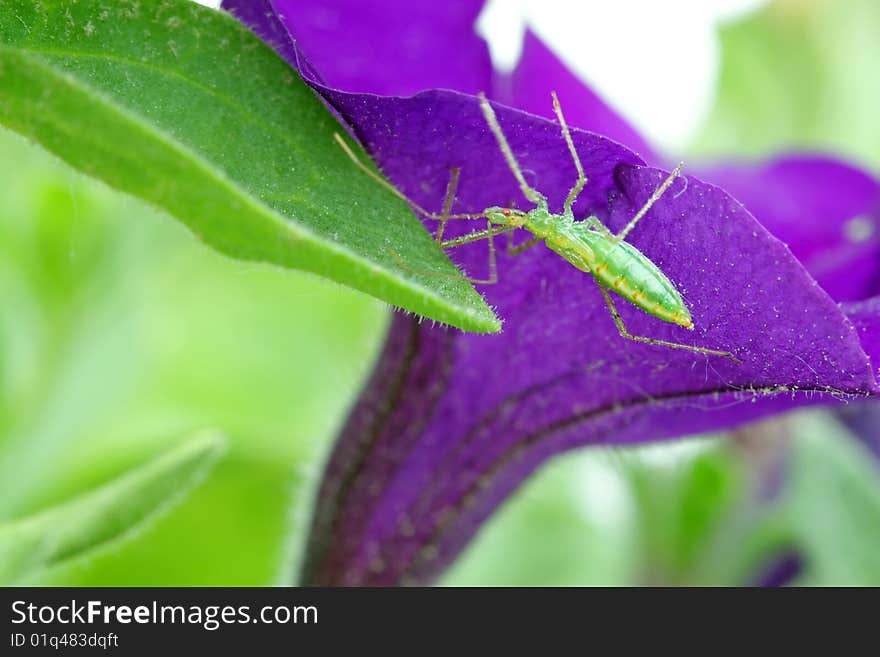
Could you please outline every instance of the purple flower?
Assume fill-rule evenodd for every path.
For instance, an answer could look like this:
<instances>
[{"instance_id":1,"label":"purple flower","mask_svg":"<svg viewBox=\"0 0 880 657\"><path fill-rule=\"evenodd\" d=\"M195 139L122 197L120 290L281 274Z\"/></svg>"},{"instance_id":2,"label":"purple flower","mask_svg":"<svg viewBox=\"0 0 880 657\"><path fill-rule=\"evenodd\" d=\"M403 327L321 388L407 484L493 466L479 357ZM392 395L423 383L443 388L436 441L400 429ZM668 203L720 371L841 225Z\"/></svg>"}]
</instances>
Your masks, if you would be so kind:
<instances>
[{"instance_id":1,"label":"purple flower","mask_svg":"<svg viewBox=\"0 0 880 657\"><path fill-rule=\"evenodd\" d=\"M751 584L755 586L768 587L778 587L790 584L804 571L804 560L802 554L792 548L782 551L767 562L762 570Z\"/></svg>"},{"instance_id":2,"label":"purple flower","mask_svg":"<svg viewBox=\"0 0 880 657\"><path fill-rule=\"evenodd\" d=\"M480 289L506 322L501 335L469 335L396 315L384 351L331 456L319 494L302 583L350 585L430 582L456 557L485 520L529 474L551 456L577 446L634 444L727 427L805 404L829 403L878 394L876 363L880 364L880 298L870 299L880 282L876 227L880 217L880 186L861 172L830 159L798 157L760 165L728 165L706 169L705 178L734 191L745 207L724 189L691 175L679 180L628 238L667 274L682 293L697 325L694 333L660 321L623 302L617 304L631 333L734 352L744 363L622 340L592 279L540 245L517 257L499 257L500 283ZM530 34L518 69L496 86L484 42L473 34L472 23L482 3L341 2L278 0L230 0L225 5L285 56L342 117L396 186L426 208L440 209L451 166L462 168L455 212L470 212L513 202L528 208L487 129L474 95L434 87L486 92L499 101L548 115L551 89L558 90L571 125L599 131L618 141L578 129L572 134L590 181L575 207L577 217L594 214L618 230L647 199L667 173L644 164L658 159L639 135L580 83ZM498 104L498 118L531 183L548 196L557 212L576 175L556 122ZM451 252L463 270L476 277L486 275L486 244L478 243ZM450 232L473 230L471 222L454 222Z\"/></svg>"}]
</instances>

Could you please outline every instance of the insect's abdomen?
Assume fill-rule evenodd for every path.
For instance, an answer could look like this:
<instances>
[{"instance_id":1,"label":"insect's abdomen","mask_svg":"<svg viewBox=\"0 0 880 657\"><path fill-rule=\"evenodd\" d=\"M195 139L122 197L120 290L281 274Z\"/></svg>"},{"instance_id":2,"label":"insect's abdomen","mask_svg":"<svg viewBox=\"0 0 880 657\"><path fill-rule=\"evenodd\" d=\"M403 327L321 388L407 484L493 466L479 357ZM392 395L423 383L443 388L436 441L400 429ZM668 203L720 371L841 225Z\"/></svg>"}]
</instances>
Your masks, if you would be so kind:
<instances>
[{"instance_id":1,"label":"insect's abdomen","mask_svg":"<svg viewBox=\"0 0 880 657\"><path fill-rule=\"evenodd\" d=\"M672 283L655 264L628 242L614 243L602 234L592 230L577 230L573 236L584 245L591 254L590 271L602 284L636 306L663 320L693 329L691 316L681 296Z\"/></svg>"}]
</instances>

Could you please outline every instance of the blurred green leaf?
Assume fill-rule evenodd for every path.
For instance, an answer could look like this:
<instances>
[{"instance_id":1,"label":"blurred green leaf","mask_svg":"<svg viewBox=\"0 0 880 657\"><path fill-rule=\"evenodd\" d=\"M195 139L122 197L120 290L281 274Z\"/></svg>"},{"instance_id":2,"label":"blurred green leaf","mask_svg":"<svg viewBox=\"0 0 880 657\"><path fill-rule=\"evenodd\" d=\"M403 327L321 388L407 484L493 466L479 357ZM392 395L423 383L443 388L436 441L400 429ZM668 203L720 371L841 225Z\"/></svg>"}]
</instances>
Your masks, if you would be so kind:
<instances>
[{"instance_id":1,"label":"blurred green leaf","mask_svg":"<svg viewBox=\"0 0 880 657\"><path fill-rule=\"evenodd\" d=\"M725 449L700 454L681 475L678 494L675 555L675 567L678 572L686 573L693 568L696 561L704 555L719 529L744 490L736 462Z\"/></svg>"},{"instance_id":2,"label":"blurred green leaf","mask_svg":"<svg viewBox=\"0 0 880 657\"><path fill-rule=\"evenodd\" d=\"M802 583L814 585L845 585L880 586L880 469L872 455L831 418L816 413L796 418L797 436L786 497L789 520L798 548L803 551L807 567Z\"/></svg>"},{"instance_id":3,"label":"blurred green leaf","mask_svg":"<svg viewBox=\"0 0 880 657\"><path fill-rule=\"evenodd\" d=\"M721 32L722 65L717 102L693 150L702 156L764 156L777 151L798 148L818 149L860 159L865 164L880 168L880 132L877 128L877 117L880 113L880 80L876 68L880 55L880 4L874 0L801 0L797 2L776 0L752 16L723 28Z\"/></svg>"},{"instance_id":4,"label":"blurred green leaf","mask_svg":"<svg viewBox=\"0 0 880 657\"><path fill-rule=\"evenodd\" d=\"M132 540L52 569L32 581L41 585L264 585L292 581L278 570L290 565L291 503L306 504L317 486L326 452L381 348L390 313L384 303L317 276L260 265L243 265L197 243L180 223L73 170L41 148L0 127L0 175L6 186L0 205L0 361L5 361L5 398L0 401L0 521L28 515L98 486L160 451L170 436L186 436L204 426L223 427L231 448L203 484ZM65 261L54 266L55 253Z\"/></svg>"},{"instance_id":5,"label":"blurred green leaf","mask_svg":"<svg viewBox=\"0 0 880 657\"><path fill-rule=\"evenodd\" d=\"M0 526L0 583L9 584L25 581L52 567L75 558L86 556L130 535L161 514L183 497L202 479L223 451L225 440L217 433L205 433L195 437L109 483L75 499L34 515Z\"/></svg>"},{"instance_id":6,"label":"blurred green leaf","mask_svg":"<svg viewBox=\"0 0 880 657\"><path fill-rule=\"evenodd\" d=\"M484 526L471 546L443 577L441 583L447 586L613 586L628 582L634 566L633 531L630 520L630 500L624 484L616 474L617 454L595 450L583 450L553 460L538 471Z\"/></svg>"},{"instance_id":7,"label":"blurred green leaf","mask_svg":"<svg viewBox=\"0 0 880 657\"><path fill-rule=\"evenodd\" d=\"M745 491L745 481L737 457L725 444L694 444L680 447L685 450L675 462L660 466L650 461L633 460L627 468L636 499L643 564L639 582L664 585L692 583L705 577L706 560L714 557L717 542L729 523L735 522L736 504ZM709 578L718 579L727 576L710 567Z\"/></svg>"},{"instance_id":8,"label":"blurred green leaf","mask_svg":"<svg viewBox=\"0 0 880 657\"><path fill-rule=\"evenodd\" d=\"M405 204L362 174L333 141L333 132L344 132L315 95L286 63L240 24L228 16L185 0L99 2L8 0L0 5L0 122L37 141L75 167L115 187L161 207L190 227L205 242L229 256L311 271L433 319L478 332L498 332L500 323L477 292L465 281ZM401 271L393 251L432 272L448 274L447 278Z\"/></svg>"}]
</instances>

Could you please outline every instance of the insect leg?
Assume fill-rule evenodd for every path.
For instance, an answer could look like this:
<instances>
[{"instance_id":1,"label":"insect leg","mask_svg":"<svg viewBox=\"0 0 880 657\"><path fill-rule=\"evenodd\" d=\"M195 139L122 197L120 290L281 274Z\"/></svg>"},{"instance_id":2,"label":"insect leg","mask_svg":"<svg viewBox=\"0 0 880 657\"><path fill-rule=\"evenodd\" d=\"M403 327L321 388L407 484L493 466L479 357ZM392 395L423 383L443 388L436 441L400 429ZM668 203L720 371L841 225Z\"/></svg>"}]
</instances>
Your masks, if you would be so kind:
<instances>
[{"instance_id":1,"label":"insect leg","mask_svg":"<svg viewBox=\"0 0 880 657\"><path fill-rule=\"evenodd\" d=\"M493 226L491 222L487 222L487 228L477 231L455 238L443 241L440 246L444 249L448 249L467 244L517 230L517 226Z\"/></svg>"},{"instance_id":2,"label":"insect leg","mask_svg":"<svg viewBox=\"0 0 880 657\"><path fill-rule=\"evenodd\" d=\"M460 172L460 168L452 167L450 174L450 179L448 184L439 226L438 226L435 239L438 245L442 245L443 235L447 221L446 217L450 214L450 211L455 199L455 193L457 188Z\"/></svg>"},{"instance_id":3,"label":"insect leg","mask_svg":"<svg viewBox=\"0 0 880 657\"><path fill-rule=\"evenodd\" d=\"M540 192L529 186L524 177L521 169L501 128L494 110L485 95L481 93L479 97L481 109L490 129L494 135L501 151L511 171L518 182L524 196L531 202L537 204L546 203L546 199Z\"/></svg>"},{"instance_id":4,"label":"insect leg","mask_svg":"<svg viewBox=\"0 0 880 657\"><path fill-rule=\"evenodd\" d=\"M497 271L492 265L492 251L490 246L490 277L487 279L477 279L461 275L449 274L413 268L406 264L402 257L399 255L395 249L389 247L389 251L402 269L419 275L454 280L463 280L473 284L493 284L497 282Z\"/></svg>"},{"instance_id":5,"label":"insect leg","mask_svg":"<svg viewBox=\"0 0 880 657\"><path fill-rule=\"evenodd\" d=\"M462 275L448 274L440 272L433 272L428 270L418 269L409 266L395 249L388 246L388 250L394 258L400 268L417 275L454 280L464 280L470 282L474 282L469 278Z\"/></svg>"},{"instance_id":6,"label":"insect leg","mask_svg":"<svg viewBox=\"0 0 880 657\"><path fill-rule=\"evenodd\" d=\"M489 278L481 280L477 279L470 279L471 283L494 284L498 281L496 254L494 242L494 234L492 231L492 223L487 221L488 242L489 256Z\"/></svg>"},{"instance_id":7,"label":"insect leg","mask_svg":"<svg viewBox=\"0 0 880 657\"><path fill-rule=\"evenodd\" d=\"M402 200L414 210L426 218L433 220L446 221L452 219L473 219L482 218L486 215L480 213L462 214L438 214L430 212L404 194L388 181L365 165L357 156L348 144L347 144L339 133L334 133L334 138L338 144L357 167L379 185L389 191Z\"/></svg>"},{"instance_id":8,"label":"insect leg","mask_svg":"<svg viewBox=\"0 0 880 657\"><path fill-rule=\"evenodd\" d=\"M558 119L564 139L574 162L577 173L577 181L570 191L566 199L564 206L564 214L571 215L574 202L583 189L587 181L580 159L574 146L570 131L565 120L556 92L552 91L551 93L553 101L554 110Z\"/></svg>"},{"instance_id":9,"label":"insect leg","mask_svg":"<svg viewBox=\"0 0 880 657\"><path fill-rule=\"evenodd\" d=\"M678 343L638 336L633 335L628 332L608 290L601 284L597 282L603 296L619 333L623 338L638 342L662 346L729 358L736 364L741 364L741 361L735 357L732 353L704 348Z\"/></svg>"},{"instance_id":10,"label":"insect leg","mask_svg":"<svg viewBox=\"0 0 880 657\"><path fill-rule=\"evenodd\" d=\"M587 228L590 228L594 226L606 237L610 239L614 239L614 237L607 227L595 216L592 216L585 219L583 222L587 224Z\"/></svg>"},{"instance_id":11,"label":"insect leg","mask_svg":"<svg viewBox=\"0 0 880 657\"><path fill-rule=\"evenodd\" d=\"M659 187L654 192L645 204L620 232L614 236L614 242L618 243L624 240L625 238L638 222L662 196L667 189L671 186L682 170L685 163L681 162Z\"/></svg>"},{"instance_id":12,"label":"insect leg","mask_svg":"<svg viewBox=\"0 0 880 657\"><path fill-rule=\"evenodd\" d=\"M511 256L519 255L527 249L543 241L545 239L541 237L534 237L523 243L515 246L513 244L513 232L507 232L507 254Z\"/></svg>"},{"instance_id":13,"label":"insect leg","mask_svg":"<svg viewBox=\"0 0 880 657\"><path fill-rule=\"evenodd\" d=\"M446 241L441 243L441 247L445 249L452 248L484 239L488 240L489 277L485 279L477 279L469 277L465 277L470 282L474 284L496 284L498 279L496 254L493 236L503 233L509 233L514 229L508 226L498 227L493 227L492 223L488 221L486 230L477 231L461 237Z\"/></svg>"},{"instance_id":14,"label":"insect leg","mask_svg":"<svg viewBox=\"0 0 880 657\"><path fill-rule=\"evenodd\" d=\"M489 277L485 279L480 279L459 275L447 274L425 270L415 269L406 264L396 250L389 247L389 251L402 269L421 275L458 280L465 280L474 284L493 284L498 282L496 252L493 237L498 235L516 230L516 228L507 226L493 227L489 222L486 229L473 232L463 236L445 241L440 244L441 248L447 249L487 239L489 251Z\"/></svg>"}]
</instances>

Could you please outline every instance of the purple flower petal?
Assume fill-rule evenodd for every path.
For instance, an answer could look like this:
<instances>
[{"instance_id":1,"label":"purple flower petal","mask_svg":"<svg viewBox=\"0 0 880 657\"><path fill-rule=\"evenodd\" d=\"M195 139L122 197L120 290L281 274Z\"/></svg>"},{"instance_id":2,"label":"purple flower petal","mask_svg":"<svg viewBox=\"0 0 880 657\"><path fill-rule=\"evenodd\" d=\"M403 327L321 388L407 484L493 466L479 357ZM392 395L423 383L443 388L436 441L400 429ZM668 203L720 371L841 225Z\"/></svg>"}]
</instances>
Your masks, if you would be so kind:
<instances>
[{"instance_id":1,"label":"purple flower petal","mask_svg":"<svg viewBox=\"0 0 880 657\"><path fill-rule=\"evenodd\" d=\"M842 161L824 156L784 156L766 163L728 163L696 170L698 176L722 187L742 202L768 230L787 244L828 293L837 301L853 301L880 294L880 183L866 173ZM564 104L567 121L572 125L604 135L630 147L651 163L661 162L651 148L630 125L575 76L537 36L527 30L521 58L514 72L501 88L497 97L505 103L553 119L552 107L547 100L552 90L556 90Z\"/></svg>"},{"instance_id":2,"label":"purple flower petal","mask_svg":"<svg viewBox=\"0 0 880 657\"><path fill-rule=\"evenodd\" d=\"M789 585L804 571L804 560L802 554L794 548L782 551L766 564L754 581L751 585L762 587L779 587Z\"/></svg>"},{"instance_id":3,"label":"purple flower petal","mask_svg":"<svg viewBox=\"0 0 880 657\"><path fill-rule=\"evenodd\" d=\"M878 393L871 357L880 364L880 310L874 302L847 307L847 317L787 249L724 191L691 176L679 180L628 238L671 278L685 298L697 324L695 333L662 322L621 301L620 310L632 333L733 351L745 362L739 366L725 359L625 341L617 333L593 280L540 245L515 258L499 258L500 283L483 291L506 320L503 335L476 336L419 324L416 319L397 316L372 380L349 419L332 456L320 494L303 577L310 584L392 584L430 581L457 555L487 517L535 469L553 454L581 445L625 445L729 426L794 406ZM456 212L477 211L491 204L525 203L485 124L474 96L433 90L408 99L349 93L313 84L350 125L392 181L424 207L440 208L451 167L462 167ZM590 181L576 207L577 216L595 215L618 230L657 187L665 173L648 167L630 150L598 135L576 130L573 137ZM557 210L574 179L574 167L555 123L523 112L498 106L498 117L531 183L548 195ZM455 259L473 276L486 273L485 245L476 244L454 250ZM473 230L471 222L452 222L451 231Z\"/></svg>"},{"instance_id":4,"label":"purple flower petal","mask_svg":"<svg viewBox=\"0 0 880 657\"><path fill-rule=\"evenodd\" d=\"M621 340L591 279L540 246L515 259L500 258L501 283L484 291L507 321L501 336L463 335L397 318L381 367L339 441L331 469L323 492L305 579L312 583L381 584L428 581L453 559L488 515L532 471L551 455L578 445L635 443L728 426L793 406L876 392L874 374L855 328L788 251L722 190L691 177L677 185L632 235L632 241L662 267L681 288L694 313L699 345L735 350L744 365ZM520 195L482 121L475 99L450 92L429 92L410 99L368 97L325 90L326 97L341 111L398 186L421 203L437 208L452 164L463 166L459 210L470 210ZM592 153L586 164L591 182L580 209L596 212L613 227L619 227L654 190L664 174L635 164L635 155L601 137L576 130L578 151ZM499 119L534 183L555 199L563 197L575 173L555 124L511 109L498 108ZM621 310L633 332L667 339L688 340L690 336L621 302ZM459 249L459 261L474 274L485 272L485 250L475 245ZM867 345L873 345L877 315L873 308L853 308ZM416 381L391 375L390 371L404 371L408 363L417 369ZM396 380L395 395L385 390Z\"/></svg>"},{"instance_id":5,"label":"purple flower petal","mask_svg":"<svg viewBox=\"0 0 880 657\"><path fill-rule=\"evenodd\" d=\"M430 88L448 88L471 93L490 90L493 73L487 44L475 32L474 23L482 8L483 0L451 0L444 2L414 2L409 0L224 0L223 7L247 24L292 64L297 65L297 57L290 49L288 39L293 36L329 86L343 90L384 94L409 95Z\"/></svg>"},{"instance_id":6,"label":"purple flower petal","mask_svg":"<svg viewBox=\"0 0 880 657\"><path fill-rule=\"evenodd\" d=\"M335 448L320 492L304 575L304 583L356 585L429 582L458 554L489 515L529 473L554 454L577 445L634 443L731 425L800 404L830 401L809 391L765 397L769 390L688 392L655 397L633 386L628 400L603 404L591 403L588 396L616 381L600 368L572 368L554 379L523 390L505 386L508 369L478 357L479 345L461 344L470 337L421 325L415 319L397 315L385 351ZM477 395L500 394L494 405L476 416L467 407L469 400L460 397L456 379L481 375L484 381L468 388ZM880 316L863 314L862 319L876 327Z\"/></svg>"},{"instance_id":7,"label":"purple flower petal","mask_svg":"<svg viewBox=\"0 0 880 657\"><path fill-rule=\"evenodd\" d=\"M839 409L838 416L877 459L880 464L880 404L873 400L869 402L851 404ZM861 333L862 342L875 363L880 363L880 331L876 328L880 321L880 298L874 298L865 302L843 305L854 324Z\"/></svg>"},{"instance_id":8,"label":"purple flower petal","mask_svg":"<svg viewBox=\"0 0 880 657\"><path fill-rule=\"evenodd\" d=\"M880 183L862 171L837 160L825 157L787 156L762 165L746 164L728 164L700 170L700 174L722 186L739 200L777 237L787 244L824 289L837 301L855 301L880 293Z\"/></svg>"},{"instance_id":9,"label":"purple flower petal","mask_svg":"<svg viewBox=\"0 0 880 657\"><path fill-rule=\"evenodd\" d=\"M272 0L222 0L221 7L246 25L257 35L297 70L305 79L316 80L320 81L320 77L311 65L302 58L293 39L276 14Z\"/></svg>"},{"instance_id":10,"label":"purple flower petal","mask_svg":"<svg viewBox=\"0 0 880 657\"><path fill-rule=\"evenodd\" d=\"M556 91L564 108L567 122L571 125L601 134L629 147L653 164L659 161L646 141L619 115L612 109L591 89L575 76L539 38L529 30L525 34L521 58L509 79L500 85L496 97L500 101L523 110L549 118L554 118L552 107L549 101L551 91Z\"/></svg>"}]
</instances>

